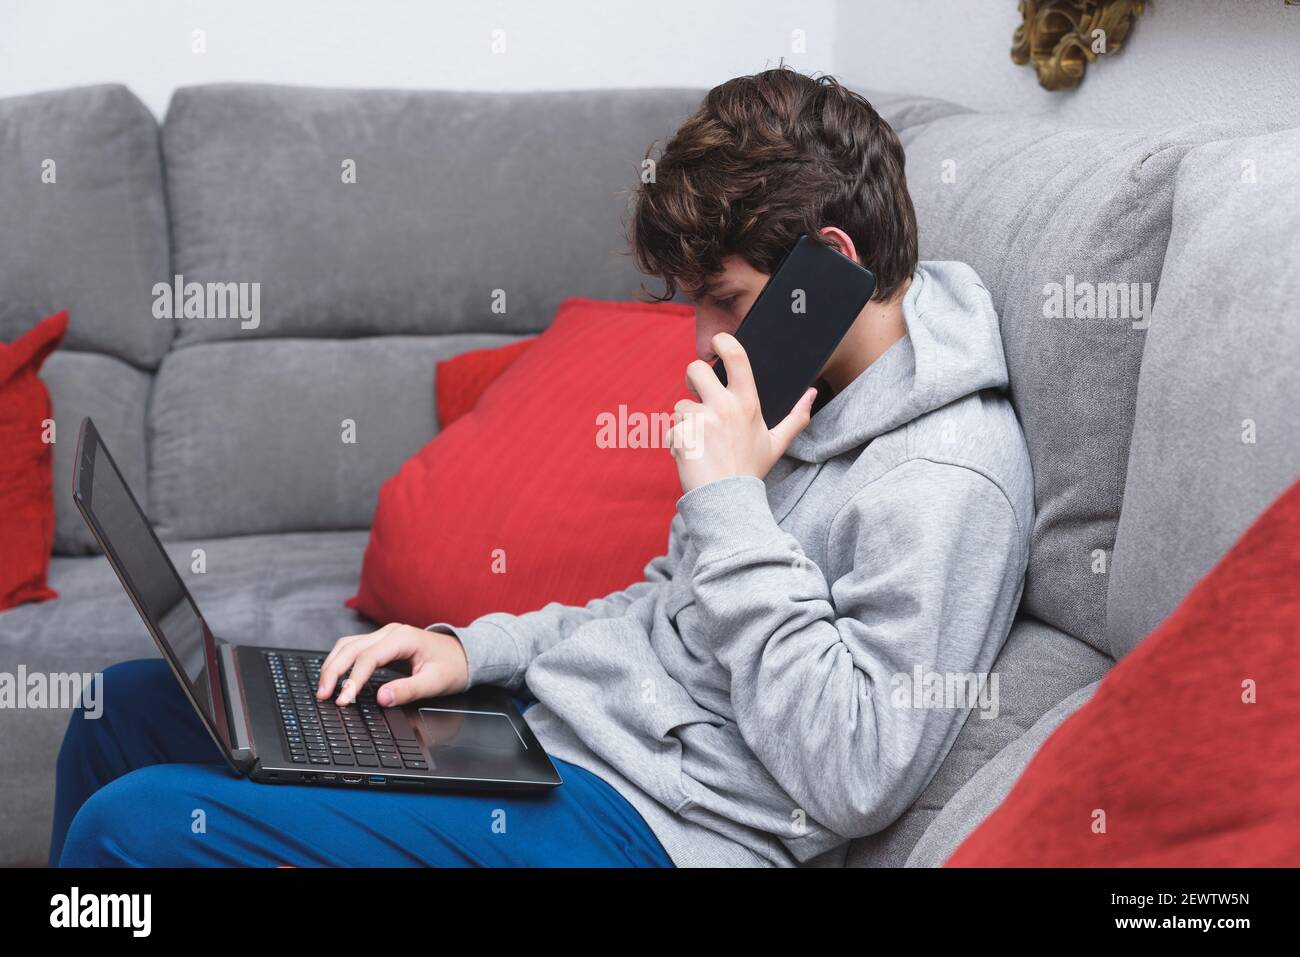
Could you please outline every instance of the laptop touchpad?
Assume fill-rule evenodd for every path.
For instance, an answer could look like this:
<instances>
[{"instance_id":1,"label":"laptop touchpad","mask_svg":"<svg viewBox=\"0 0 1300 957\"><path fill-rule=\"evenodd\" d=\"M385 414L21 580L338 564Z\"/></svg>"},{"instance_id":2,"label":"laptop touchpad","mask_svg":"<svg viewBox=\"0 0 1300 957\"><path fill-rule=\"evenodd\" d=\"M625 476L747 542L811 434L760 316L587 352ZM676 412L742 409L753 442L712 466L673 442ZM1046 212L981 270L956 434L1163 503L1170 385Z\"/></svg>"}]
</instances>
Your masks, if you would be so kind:
<instances>
[{"instance_id":1,"label":"laptop touchpad","mask_svg":"<svg viewBox=\"0 0 1300 957\"><path fill-rule=\"evenodd\" d=\"M460 748L516 753L526 750L524 742L505 713L422 707L418 710L426 744L434 752L450 748Z\"/></svg>"}]
</instances>

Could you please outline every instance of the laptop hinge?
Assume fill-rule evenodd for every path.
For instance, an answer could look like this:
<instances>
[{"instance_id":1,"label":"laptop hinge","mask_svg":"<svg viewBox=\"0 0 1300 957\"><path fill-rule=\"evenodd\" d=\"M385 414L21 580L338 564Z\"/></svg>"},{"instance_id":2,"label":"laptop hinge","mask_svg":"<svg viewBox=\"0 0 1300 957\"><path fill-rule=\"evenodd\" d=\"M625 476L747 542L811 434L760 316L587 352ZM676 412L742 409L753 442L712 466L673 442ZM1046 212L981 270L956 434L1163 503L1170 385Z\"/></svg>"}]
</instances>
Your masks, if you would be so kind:
<instances>
[{"instance_id":1,"label":"laptop hinge","mask_svg":"<svg viewBox=\"0 0 1300 957\"><path fill-rule=\"evenodd\" d=\"M251 724L247 710L246 699L236 657L235 646L226 642L219 642L218 650L228 715L236 762L252 764L256 757L251 734Z\"/></svg>"}]
</instances>

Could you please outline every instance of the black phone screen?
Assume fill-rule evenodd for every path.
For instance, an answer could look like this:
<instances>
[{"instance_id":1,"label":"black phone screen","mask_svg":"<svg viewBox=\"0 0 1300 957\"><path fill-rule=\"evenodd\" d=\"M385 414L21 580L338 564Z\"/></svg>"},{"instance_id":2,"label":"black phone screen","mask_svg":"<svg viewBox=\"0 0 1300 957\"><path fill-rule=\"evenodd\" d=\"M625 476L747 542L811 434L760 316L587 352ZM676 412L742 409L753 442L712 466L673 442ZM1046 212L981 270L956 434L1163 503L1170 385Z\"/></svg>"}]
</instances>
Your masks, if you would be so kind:
<instances>
[{"instance_id":1,"label":"black phone screen","mask_svg":"<svg viewBox=\"0 0 1300 957\"><path fill-rule=\"evenodd\" d=\"M816 378L875 290L875 275L833 248L803 235L785 256L752 305L735 334L748 355L766 425L771 428L786 417ZM712 366L724 385L728 382L721 359Z\"/></svg>"}]
</instances>

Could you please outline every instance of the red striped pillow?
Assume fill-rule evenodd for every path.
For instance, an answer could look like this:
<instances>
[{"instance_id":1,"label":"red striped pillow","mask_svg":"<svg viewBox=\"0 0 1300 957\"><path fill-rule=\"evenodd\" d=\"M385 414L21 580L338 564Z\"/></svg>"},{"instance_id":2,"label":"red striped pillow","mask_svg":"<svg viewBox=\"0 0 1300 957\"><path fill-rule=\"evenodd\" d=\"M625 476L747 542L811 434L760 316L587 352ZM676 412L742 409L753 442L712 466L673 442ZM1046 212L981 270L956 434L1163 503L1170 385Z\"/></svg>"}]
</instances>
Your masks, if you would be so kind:
<instances>
[{"instance_id":1,"label":"red striped pillow","mask_svg":"<svg viewBox=\"0 0 1300 957\"><path fill-rule=\"evenodd\" d=\"M437 412L440 427L444 429L470 411L483 393L535 340L528 338L502 346L468 351L436 364L435 387Z\"/></svg>"},{"instance_id":2,"label":"red striped pillow","mask_svg":"<svg viewBox=\"0 0 1300 957\"><path fill-rule=\"evenodd\" d=\"M689 307L570 299L562 303L554 323L487 388L475 406L418 452L382 488L356 596L347 603L374 621L424 625L438 620L460 625L493 611L524 612L554 601L579 605L640 580L647 561L664 552L680 488L671 454L663 445L666 417L685 392L684 369L694 357L693 312Z\"/></svg>"}]
</instances>

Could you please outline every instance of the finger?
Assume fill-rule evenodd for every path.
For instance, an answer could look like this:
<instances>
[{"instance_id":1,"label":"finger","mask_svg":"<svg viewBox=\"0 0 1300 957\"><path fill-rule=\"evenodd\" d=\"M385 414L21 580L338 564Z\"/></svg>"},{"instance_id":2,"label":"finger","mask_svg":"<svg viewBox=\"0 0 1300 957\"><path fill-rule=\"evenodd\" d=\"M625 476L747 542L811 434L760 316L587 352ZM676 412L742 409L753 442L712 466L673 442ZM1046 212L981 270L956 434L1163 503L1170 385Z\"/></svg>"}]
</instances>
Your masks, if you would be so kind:
<instances>
[{"instance_id":1,"label":"finger","mask_svg":"<svg viewBox=\"0 0 1300 957\"><path fill-rule=\"evenodd\" d=\"M727 389L719 380L712 366L704 361L696 359L688 365L686 371L686 386L698 400L705 403L715 403L727 394Z\"/></svg>"},{"instance_id":2,"label":"finger","mask_svg":"<svg viewBox=\"0 0 1300 957\"><path fill-rule=\"evenodd\" d=\"M357 654L365 647L380 640L390 630L388 625L369 634L345 637L338 642L322 664L316 698L323 700L331 696L339 678L349 670Z\"/></svg>"},{"instance_id":3,"label":"finger","mask_svg":"<svg viewBox=\"0 0 1300 957\"><path fill-rule=\"evenodd\" d=\"M676 404L671 415L672 424L665 434L665 445L675 457L688 451L694 441L697 430L694 424L696 417L705 412L706 406L683 399Z\"/></svg>"},{"instance_id":4,"label":"finger","mask_svg":"<svg viewBox=\"0 0 1300 957\"><path fill-rule=\"evenodd\" d=\"M395 632L376 643L367 647L358 654L353 662L351 672L336 702L339 707L343 707L355 701L358 692L369 680L376 668L381 667L395 660L412 658L418 649L415 640L409 634Z\"/></svg>"},{"instance_id":5,"label":"finger","mask_svg":"<svg viewBox=\"0 0 1300 957\"><path fill-rule=\"evenodd\" d=\"M712 338L712 347L722 360L727 374L728 382L726 389L740 397L758 399L750 363L744 349L735 337L726 333L719 333Z\"/></svg>"},{"instance_id":6,"label":"finger","mask_svg":"<svg viewBox=\"0 0 1300 957\"><path fill-rule=\"evenodd\" d=\"M676 422L667 432L665 438L665 447L669 449L671 454L675 457L680 453L683 442L683 430L680 422Z\"/></svg>"},{"instance_id":7,"label":"finger","mask_svg":"<svg viewBox=\"0 0 1300 957\"><path fill-rule=\"evenodd\" d=\"M345 636L338 639L326 657L322 665L322 670L336 657L340 650L352 643L374 637L379 630L369 633Z\"/></svg>"},{"instance_id":8,"label":"finger","mask_svg":"<svg viewBox=\"0 0 1300 957\"><path fill-rule=\"evenodd\" d=\"M667 445L671 449L674 438L680 439L690 427L688 423L706 410L706 406L683 398L676 403L670 417L670 428L665 437Z\"/></svg>"},{"instance_id":9,"label":"finger","mask_svg":"<svg viewBox=\"0 0 1300 957\"><path fill-rule=\"evenodd\" d=\"M437 696L445 690L446 681L444 671L436 662L426 661L413 671L412 676L395 679L382 685L377 694L378 703L384 707L399 706L419 699Z\"/></svg>"},{"instance_id":10,"label":"finger","mask_svg":"<svg viewBox=\"0 0 1300 957\"><path fill-rule=\"evenodd\" d=\"M688 423L683 422L673 427L669 432L667 438L667 447L674 458L679 460L683 458L689 459L698 457L698 442L696 429Z\"/></svg>"},{"instance_id":11,"label":"finger","mask_svg":"<svg viewBox=\"0 0 1300 957\"><path fill-rule=\"evenodd\" d=\"M812 406L817 396L817 389L809 388L788 415L769 431L774 447L782 456L798 434L804 430L810 422Z\"/></svg>"}]
</instances>

